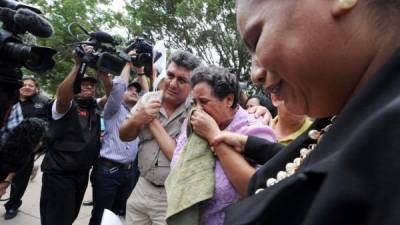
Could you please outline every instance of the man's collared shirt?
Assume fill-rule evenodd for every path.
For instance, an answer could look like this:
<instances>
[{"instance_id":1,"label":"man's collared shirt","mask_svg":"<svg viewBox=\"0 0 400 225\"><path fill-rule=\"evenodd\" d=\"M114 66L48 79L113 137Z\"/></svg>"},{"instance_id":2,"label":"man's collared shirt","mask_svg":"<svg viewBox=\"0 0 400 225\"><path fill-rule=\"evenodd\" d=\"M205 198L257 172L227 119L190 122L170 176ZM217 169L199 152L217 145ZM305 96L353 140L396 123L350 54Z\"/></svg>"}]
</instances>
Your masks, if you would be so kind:
<instances>
[{"instance_id":1,"label":"man's collared shirt","mask_svg":"<svg viewBox=\"0 0 400 225\"><path fill-rule=\"evenodd\" d=\"M0 137L1 137L0 141L2 142L11 131L11 130L19 124L23 120L23 116L21 107L20 103L16 103L12 108L10 114L10 115L3 127L1 128L0 133Z\"/></svg>"},{"instance_id":2,"label":"man's collared shirt","mask_svg":"<svg viewBox=\"0 0 400 225\"><path fill-rule=\"evenodd\" d=\"M124 142L120 140L119 133L119 128L125 120L130 113L130 109L124 104L123 99L123 95L127 88L127 83L120 78L116 78L113 82L113 87L104 109L103 115L105 127L104 141L102 147L100 151L100 156L120 163L129 163L134 161L136 157L138 146L138 138L132 141L128 142Z\"/></svg>"},{"instance_id":3,"label":"man's collared shirt","mask_svg":"<svg viewBox=\"0 0 400 225\"><path fill-rule=\"evenodd\" d=\"M147 125L140 128L139 135L140 142L139 140L138 161L138 166L142 177L156 185L163 185L165 180L169 173L170 169L170 161L163 153ZM180 133L181 126L191 107L190 100L189 96L186 101L179 106L168 119L165 109L162 106L159 113L159 118L160 122L170 137L176 139ZM150 92L141 97L138 102L132 110L132 114L139 106L140 108L143 104L152 100L162 100L162 91L155 92Z\"/></svg>"}]
</instances>

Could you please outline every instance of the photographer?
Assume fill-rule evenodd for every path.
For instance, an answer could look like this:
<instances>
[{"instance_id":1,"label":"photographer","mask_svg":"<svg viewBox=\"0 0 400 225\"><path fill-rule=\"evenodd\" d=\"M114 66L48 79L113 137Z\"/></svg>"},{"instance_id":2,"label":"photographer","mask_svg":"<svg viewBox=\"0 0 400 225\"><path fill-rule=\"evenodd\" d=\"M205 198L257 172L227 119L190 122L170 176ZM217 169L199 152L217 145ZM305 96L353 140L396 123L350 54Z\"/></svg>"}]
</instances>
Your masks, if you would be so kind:
<instances>
[{"instance_id":1,"label":"photographer","mask_svg":"<svg viewBox=\"0 0 400 225\"><path fill-rule=\"evenodd\" d=\"M89 224L94 225L100 225L101 220L104 209L108 209L120 216L125 216L126 201L131 193L139 177L136 158L139 139L137 138L132 141L126 142L121 141L119 137L119 128L130 113L130 111L139 99L139 94L142 90L143 84L146 84L146 77L142 76L137 77L139 82L135 81L128 84L129 81L131 68L135 68L139 74L143 72L143 68L137 68L132 65L132 63L127 63L119 77L115 77L113 81L113 87L109 96L103 112L105 127L105 135L99 157L91 173L91 180L93 187L93 205L92 216Z\"/></svg>"},{"instance_id":2,"label":"photographer","mask_svg":"<svg viewBox=\"0 0 400 225\"><path fill-rule=\"evenodd\" d=\"M69 74L59 86L57 92L56 100L51 105L51 111L52 115L49 124L48 150L43 161L42 166L43 175L40 205L41 225L71 225L78 215L85 191L88 183L89 171L98 156L100 147L100 118L96 100L94 99L95 93L95 86L97 79L92 77L86 76L80 79L77 77L81 63L81 59L74 52L75 65ZM111 86L111 81L107 74L97 71L98 76L102 81L108 94ZM81 90L78 94L74 94L74 86L80 85ZM92 50L88 48L85 48L86 53Z\"/></svg>"}]
</instances>

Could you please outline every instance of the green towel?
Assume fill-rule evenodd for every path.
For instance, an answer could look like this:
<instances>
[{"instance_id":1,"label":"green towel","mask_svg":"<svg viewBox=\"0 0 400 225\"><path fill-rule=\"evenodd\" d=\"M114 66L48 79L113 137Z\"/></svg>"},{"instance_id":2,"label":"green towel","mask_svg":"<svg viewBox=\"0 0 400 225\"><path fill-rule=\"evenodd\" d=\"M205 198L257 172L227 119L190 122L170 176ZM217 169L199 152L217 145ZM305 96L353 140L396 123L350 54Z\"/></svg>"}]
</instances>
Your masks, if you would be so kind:
<instances>
[{"instance_id":1,"label":"green towel","mask_svg":"<svg viewBox=\"0 0 400 225\"><path fill-rule=\"evenodd\" d=\"M165 186L167 194L168 205L167 210L167 225L200 225L202 213L200 203L213 197L214 187L214 165L215 161L208 142L193 132L189 122L191 116L195 109L189 111L187 133L188 140L186 145L180 155L175 166L171 171L165 182Z\"/></svg>"}]
</instances>

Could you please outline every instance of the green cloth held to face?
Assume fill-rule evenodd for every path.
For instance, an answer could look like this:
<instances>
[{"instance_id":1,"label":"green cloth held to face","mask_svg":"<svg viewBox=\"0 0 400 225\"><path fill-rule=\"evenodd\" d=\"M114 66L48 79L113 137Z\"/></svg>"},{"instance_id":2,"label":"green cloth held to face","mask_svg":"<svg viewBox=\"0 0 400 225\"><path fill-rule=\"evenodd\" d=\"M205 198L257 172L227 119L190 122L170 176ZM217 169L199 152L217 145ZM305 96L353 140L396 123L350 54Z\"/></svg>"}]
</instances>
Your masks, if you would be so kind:
<instances>
[{"instance_id":1,"label":"green cloth held to face","mask_svg":"<svg viewBox=\"0 0 400 225\"><path fill-rule=\"evenodd\" d=\"M188 118L188 124L187 131L188 141L181 153L175 167L171 171L165 182L165 186L167 194L168 205L167 212L167 225L200 225L202 212L200 203L213 197L215 181L214 178L214 168L215 160L207 141L193 132L189 121L192 114L196 109L192 109L189 113Z\"/></svg>"}]
</instances>

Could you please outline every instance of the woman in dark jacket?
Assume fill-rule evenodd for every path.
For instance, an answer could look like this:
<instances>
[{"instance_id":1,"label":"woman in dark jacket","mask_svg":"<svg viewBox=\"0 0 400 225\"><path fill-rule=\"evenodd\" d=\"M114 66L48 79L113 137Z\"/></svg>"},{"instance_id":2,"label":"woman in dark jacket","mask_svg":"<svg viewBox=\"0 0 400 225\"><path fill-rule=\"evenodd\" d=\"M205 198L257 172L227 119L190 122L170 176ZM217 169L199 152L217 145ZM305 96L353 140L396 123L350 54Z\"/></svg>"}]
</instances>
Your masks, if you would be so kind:
<instances>
[{"instance_id":1,"label":"woman in dark jacket","mask_svg":"<svg viewBox=\"0 0 400 225\"><path fill-rule=\"evenodd\" d=\"M317 118L311 128L282 151L278 151L281 147L255 138L222 133L215 138L214 145L223 142L232 145L248 157L265 163L250 180L248 191L249 197L228 209L225 224L276 224L329 225L338 224L387 225L400 224L400 191L400 164L396 161L400 156L400 26L400 1L356 0L334 0L324 1L312 0L260 1L236 0L238 28L252 55L252 81L263 85L266 91L275 94L291 112Z\"/></svg>"}]
</instances>

